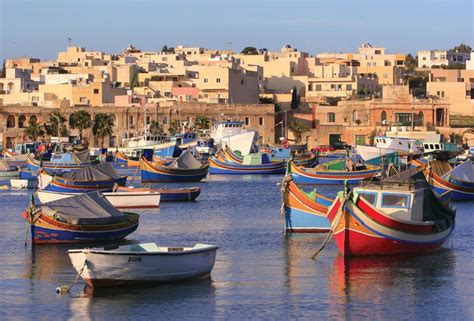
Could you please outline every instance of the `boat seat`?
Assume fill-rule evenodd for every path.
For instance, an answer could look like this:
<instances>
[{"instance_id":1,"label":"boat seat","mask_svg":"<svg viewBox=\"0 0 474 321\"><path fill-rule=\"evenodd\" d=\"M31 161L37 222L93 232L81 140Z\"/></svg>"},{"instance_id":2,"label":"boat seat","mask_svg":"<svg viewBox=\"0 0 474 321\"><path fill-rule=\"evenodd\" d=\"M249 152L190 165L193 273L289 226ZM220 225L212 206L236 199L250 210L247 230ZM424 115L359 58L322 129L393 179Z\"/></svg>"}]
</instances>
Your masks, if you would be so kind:
<instances>
[{"instance_id":1,"label":"boat seat","mask_svg":"<svg viewBox=\"0 0 474 321\"><path fill-rule=\"evenodd\" d=\"M157 243L144 243L140 244L136 244L131 246L130 249L132 251L145 251L147 252L160 251L159 245L158 247L156 244Z\"/></svg>"}]
</instances>

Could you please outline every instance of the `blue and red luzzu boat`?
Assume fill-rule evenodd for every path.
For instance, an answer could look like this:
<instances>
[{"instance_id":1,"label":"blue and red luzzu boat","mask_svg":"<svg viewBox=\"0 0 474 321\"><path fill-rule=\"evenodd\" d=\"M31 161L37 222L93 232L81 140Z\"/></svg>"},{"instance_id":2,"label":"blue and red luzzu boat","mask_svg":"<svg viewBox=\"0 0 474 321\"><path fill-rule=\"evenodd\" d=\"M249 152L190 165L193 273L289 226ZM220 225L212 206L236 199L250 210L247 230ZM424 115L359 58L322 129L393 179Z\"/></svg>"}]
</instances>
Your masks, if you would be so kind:
<instances>
[{"instance_id":1,"label":"blue and red luzzu boat","mask_svg":"<svg viewBox=\"0 0 474 321\"><path fill-rule=\"evenodd\" d=\"M344 168L345 160L336 160L336 161L323 164L313 168L307 168L298 166L291 160L289 170L291 173L294 181L299 184L342 184L346 181L350 184L355 184L362 180L371 178L379 174L382 168L372 165L364 165L359 168L355 168L351 170L345 170Z\"/></svg>"},{"instance_id":2,"label":"blue and red luzzu boat","mask_svg":"<svg viewBox=\"0 0 474 321\"><path fill-rule=\"evenodd\" d=\"M308 193L301 189L293 180L290 175L286 175L282 184L282 202L284 206L284 211L282 219L286 233L311 233L326 232L330 230L330 223L327 214L328 208L332 205L333 200L318 194L315 189L312 192Z\"/></svg>"},{"instance_id":3,"label":"blue and red luzzu boat","mask_svg":"<svg viewBox=\"0 0 474 321\"><path fill-rule=\"evenodd\" d=\"M142 183L167 182L199 182L207 176L209 165L204 165L192 156L192 155L188 149L180 155L175 161L170 164L151 162L142 157L140 166Z\"/></svg>"},{"instance_id":4,"label":"blue and red luzzu boat","mask_svg":"<svg viewBox=\"0 0 474 321\"><path fill-rule=\"evenodd\" d=\"M39 206L31 205L23 214L24 218L30 223L31 227L32 244L50 244L105 241L120 239L125 237L137 229L139 222L139 214L120 212L115 208L98 192L92 192L77 195L73 197L46 203Z\"/></svg>"},{"instance_id":5,"label":"blue and red luzzu boat","mask_svg":"<svg viewBox=\"0 0 474 321\"><path fill-rule=\"evenodd\" d=\"M30 171L37 172L42 168L50 171L59 172L64 172L85 167L97 164L101 161L97 159L93 161L90 160L90 155L89 150L86 150L82 152L52 153L50 160L39 160L34 158L33 154L29 154L27 158L27 167Z\"/></svg>"},{"instance_id":6,"label":"blue and red luzzu boat","mask_svg":"<svg viewBox=\"0 0 474 321\"><path fill-rule=\"evenodd\" d=\"M121 176L115 171L110 163L102 163L97 165L85 167L54 176L43 169L39 175L39 189L50 191L68 193L81 193L93 191L111 192L116 185L123 186L126 184L127 176Z\"/></svg>"},{"instance_id":7,"label":"blue and red luzzu boat","mask_svg":"<svg viewBox=\"0 0 474 321\"><path fill-rule=\"evenodd\" d=\"M229 160L221 152L219 157L213 157L209 159L209 174L214 174L248 175L261 174L285 174L286 163L285 161L275 162L271 162L269 156L265 153L255 153L244 156L242 162L237 162ZM230 151L227 147L223 152Z\"/></svg>"},{"instance_id":8,"label":"blue and red luzzu boat","mask_svg":"<svg viewBox=\"0 0 474 321\"><path fill-rule=\"evenodd\" d=\"M430 161L425 170L426 179L437 194L442 194L448 191L451 191L451 200L456 200L463 201L474 200L474 163L470 160L466 160L466 161L452 169L448 163L444 161Z\"/></svg>"},{"instance_id":9,"label":"blue and red luzzu boat","mask_svg":"<svg viewBox=\"0 0 474 321\"><path fill-rule=\"evenodd\" d=\"M441 203L438 197L427 185L425 180L404 182L397 180L392 182L373 182L365 186L356 188L350 193L340 192L328 211L328 217L331 222L331 229L338 248L342 255L350 256L401 254L421 254L433 251L441 247L453 231L455 224L455 212Z\"/></svg>"}]
</instances>

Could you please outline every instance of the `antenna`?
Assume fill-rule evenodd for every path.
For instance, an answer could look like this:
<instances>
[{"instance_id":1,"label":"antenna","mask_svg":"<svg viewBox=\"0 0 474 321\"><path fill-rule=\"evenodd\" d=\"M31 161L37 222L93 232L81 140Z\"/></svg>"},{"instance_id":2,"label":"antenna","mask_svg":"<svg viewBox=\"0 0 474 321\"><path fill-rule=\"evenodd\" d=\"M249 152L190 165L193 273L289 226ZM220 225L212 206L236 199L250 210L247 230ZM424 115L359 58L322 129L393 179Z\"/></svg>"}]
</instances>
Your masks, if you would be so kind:
<instances>
[{"instance_id":1,"label":"antenna","mask_svg":"<svg viewBox=\"0 0 474 321\"><path fill-rule=\"evenodd\" d=\"M72 46L71 45L72 39L71 37L66 37L66 38L68 41L68 47Z\"/></svg>"}]
</instances>

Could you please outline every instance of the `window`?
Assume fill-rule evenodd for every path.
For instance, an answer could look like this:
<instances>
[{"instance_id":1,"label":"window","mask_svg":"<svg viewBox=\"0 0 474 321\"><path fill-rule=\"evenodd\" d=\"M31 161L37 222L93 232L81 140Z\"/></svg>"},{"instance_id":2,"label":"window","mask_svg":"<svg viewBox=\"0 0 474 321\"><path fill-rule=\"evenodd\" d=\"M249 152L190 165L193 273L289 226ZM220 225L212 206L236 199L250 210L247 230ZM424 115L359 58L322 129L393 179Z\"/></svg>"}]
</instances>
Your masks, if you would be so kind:
<instances>
[{"instance_id":1,"label":"window","mask_svg":"<svg viewBox=\"0 0 474 321\"><path fill-rule=\"evenodd\" d=\"M322 91L322 87L321 84L318 84L314 87L316 87L316 91Z\"/></svg>"},{"instance_id":2,"label":"window","mask_svg":"<svg viewBox=\"0 0 474 321\"><path fill-rule=\"evenodd\" d=\"M263 117L259 117L259 125L262 126L263 126L264 122Z\"/></svg>"},{"instance_id":3,"label":"window","mask_svg":"<svg viewBox=\"0 0 474 321\"><path fill-rule=\"evenodd\" d=\"M382 193L382 206L385 207L407 208L409 207L410 195L404 194L388 194L384 193L383 195Z\"/></svg>"},{"instance_id":4,"label":"window","mask_svg":"<svg viewBox=\"0 0 474 321\"><path fill-rule=\"evenodd\" d=\"M388 74L386 73L384 73L383 76L383 78L388 78Z\"/></svg>"},{"instance_id":5,"label":"window","mask_svg":"<svg viewBox=\"0 0 474 321\"><path fill-rule=\"evenodd\" d=\"M245 125L249 125L250 124L250 120L249 117L245 117Z\"/></svg>"},{"instance_id":6,"label":"window","mask_svg":"<svg viewBox=\"0 0 474 321\"><path fill-rule=\"evenodd\" d=\"M359 194L360 196L370 203L375 206L376 204L377 198L377 194L375 193L368 192L364 192Z\"/></svg>"},{"instance_id":7,"label":"window","mask_svg":"<svg viewBox=\"0 0 474 321\"><path fill-rule=\"evenodd\" d=\"M429 146L432 151L434 149L434 145L432 144L429 145Z\"/></svg>"},{"instance_id":8,"label":"window","mask_svg":"<svg viewBox=\"0 0 474 321\"><path fill-rule=\"evenodd\" d=\"M381 116L381 121L384 126L387 121L387 115L386 111L382 111Z\"/></svg>"},{"instance_id":9,"label":"window","mask_svg":"<svg viewBox=\"0 0 474 321\"><path fill-rule=\"evenodd\" d=\"M241 85L244 85L244 80L242 78L241 83Z\"/></svg>"},{"instance_id":10,"label":"window","mask_svg":"<svg viewBox=\"0 0 474 321\"><path fill-rule=\"evenodd\" d=\"M129 124L134 124L134 116L129 116Z\"/></svg>"},{"instance_id":11,"label":"window","mask_svg":"<svg viewBox=\"0 0 474 321\"><path fill-rule=\"evenodd\" d=\"M335 113L331 112L327 113L327 122L333 123L334 121L335 123Z\"/></svg>"},{"instance_id":12,"label":"window","mask_svg":"<svg viewBox=\"0 0 474 321\"><path fill-rule=\"evenodd\" d=\"M167 124L168 122L168 117L167 116L163 116L162 124L163 122L163 124Z\"/></svg>"},{"instance_id":13,"label":"window","mask_svg":"<svg viewBox=\"0 0 474 321\"><path fill-rule=\"evenodd\" d=\"M346 84L346 89L347 91L351 91L352 89L352 84Z\"/></svg>"},{"instance_id":14,"label":"window","mask_svg":"<svg viewBox=\"0 0 474 321\"><path fill-rule=\"evenodd\" d=\"M396 113L395 116L396 122L403 126L404 125L411 125L412 118L412 114L410 113Z\"/></svg>"},{"instance_id":15,"label":"window","mask_svg":"<svg viewBox=\"0 0 474 321\"><path fill-rule=\"evenodd\" d=\"M208 83L208 78L204 78L203 81L204 83Z\"/></svg>"},{"instance_id":16,"label":"window","mask_svg":"<svg viewBox=\"0 0 474 321\"><path fill-rule=\"evenodd\" d=\"M146 116L146 124L149 125L151 121L151 117L150 116Z\"/></svg>"},{"instance_id":17,"label":"window","mask_svg":"<svg viewBox=\"0 0 474 321\"><path fill-rule=\"evenodd\" d=\"M221 81L221 79L220 78L216 78L216 83L220 83Z\"/></svg>"},{"instance_id":18,"label":"window","mask_svg":"<svg viewBox=\"0 0 474 321\"><path fill-rule=\"evenodd\" d=\"M80 97L79 101L81 102L79 103L87 103L88 101L87 97Z\"/></svg>"}]
</instances>

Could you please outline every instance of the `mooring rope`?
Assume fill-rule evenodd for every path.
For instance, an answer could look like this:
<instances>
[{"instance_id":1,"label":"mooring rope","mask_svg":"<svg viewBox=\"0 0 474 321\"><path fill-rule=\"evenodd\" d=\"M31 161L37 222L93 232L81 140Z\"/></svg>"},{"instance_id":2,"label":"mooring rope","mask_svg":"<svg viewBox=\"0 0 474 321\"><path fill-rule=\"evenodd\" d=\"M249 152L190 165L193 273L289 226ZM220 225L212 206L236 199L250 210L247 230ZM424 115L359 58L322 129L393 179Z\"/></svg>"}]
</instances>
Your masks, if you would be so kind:
<instances>
[{"instance_id":1,"label":"mooring rope","mask_svg":"<svg viewBox=\"0 0 474 321\"><path fill-rule=\"evenodd\" d=\"M288 191L287 187L288 185L291 180L291 174L287 174L283 179L282 183L281 184L281 201L280 216L280 220L282 229L282 233L285 234L286 230L285 220L286 214L286 210L285 210L287 198L288 198Z\"/></svg>"},{"instance_id":2,"label":"mooring rope","mask_svg":"<svg viewBox=\"0 0 474 321\"><path fill-rule=\"evenodd\" d=\"M70 292L70 291L75 285L78 282L79 278L87 264L87 260L84 260L84 263L80 271L78 272L74 281L70 286L65 285L57 287L56 289L56 293L59 294L71 293Z\"/></svg>"},{"instance_id":3,"label":"mooring rope","mask_svg":"<svg viewBox=\"0 0 474 321\"><path fill-rule=\"evenodd\" d=\"M343 216L344 210L344 206L346 202L350 197L353 193L348 193L344 198L342 202L341 207L336 216L334 221L331 225L331 229L330 230L327 234L325 239L320 247L310 258L314 260L319 253L323 250L332 238L334 235L334 231L337 227L339 224Z\"/></svg>"}]
</instances>

